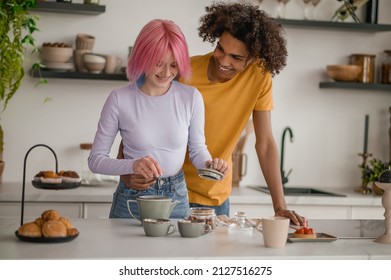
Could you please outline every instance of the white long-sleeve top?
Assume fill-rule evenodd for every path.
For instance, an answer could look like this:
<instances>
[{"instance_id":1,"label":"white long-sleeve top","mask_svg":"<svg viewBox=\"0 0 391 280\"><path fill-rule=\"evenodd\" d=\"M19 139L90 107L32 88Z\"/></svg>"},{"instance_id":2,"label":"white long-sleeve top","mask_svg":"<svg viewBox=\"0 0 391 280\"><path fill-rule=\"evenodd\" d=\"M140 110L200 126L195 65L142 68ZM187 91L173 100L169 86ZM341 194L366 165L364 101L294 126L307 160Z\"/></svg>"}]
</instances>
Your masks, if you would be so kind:
<instances>
[{"instance_id":1,"label":"white long-sleeve top","mask_svg":"<svg viewBox=\"0 0 391 280\"><path fill-rule=\"evenodd\" d=\"M88 163L92 172L108 175L121 175L133 173L133 164L135 160L149 155L158 161L163 171L163 177L175 175L182 169L187 147L191 161L196 168L204 168L206 161L212 158L205 144L204 125L205 120L203 99L201 94L196 88L173 81L169 91L160 96L149 96L143 93L136 83L112 91L104 104L101 114ZM109 154L118 131L122 137L124 146L123 151L125 159L110 158Z\"/></svg>"}]
</instances>

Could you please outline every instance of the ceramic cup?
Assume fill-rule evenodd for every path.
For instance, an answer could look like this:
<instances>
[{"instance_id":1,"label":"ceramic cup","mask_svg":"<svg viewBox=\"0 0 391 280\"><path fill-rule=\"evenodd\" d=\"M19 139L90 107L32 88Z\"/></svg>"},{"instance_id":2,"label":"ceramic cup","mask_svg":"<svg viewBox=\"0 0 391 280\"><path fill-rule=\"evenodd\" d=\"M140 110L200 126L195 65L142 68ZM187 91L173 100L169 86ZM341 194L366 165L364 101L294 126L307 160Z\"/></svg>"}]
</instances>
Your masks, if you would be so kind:
<instances>
[{"instance_id":1,"label":"ceramic cup","mask_svg":"<svg viewBox=\"0 0 391 280\"><path fill-rule=\"evenodd\" d=\"M175 225L170 223L172 222L168 219L143 219L143 225L144 231L147 236L156 237L163 237L173 233L175 230Z\"/></svg>"},{"instance_id":2,"label":"ceramic cup","mask_svg":"<svg viewBox=\"0 0 391 280\"><path fill-rule=\"evenodd\" d=\"M274 248L281 248L285 246L287 240L290 220L289 218L281 217L265 217L257 224L256 229L262 232L263 234L264 243L265 247Z\"/></svg>"},{"instance_id":3,"label":"ceramic cup","mask_svg":"<svg viewBox=\"0 0 391 280\"><path fill-rule=\"evenodd\" d=\"M212 231L212 230L211 226L205 223L205 221L188 220L180 219L182 220L178 220L178 229L182 237L191 237L189 238L199 237L203 235Z\"/></svg>"},{"instance_id":4,"label":"ceramic cup","mask_svg":"<svg viewBox=\"0 0 391 280\"><path fill-rule=\"evenodd\" d=\"M86 67L84 60L84 54L91 52L88 50L80 50L76 49L75 51L74 49L74 61L76 68L77 71L80 72L88 72L88 70Z\"/></svg>"},{"instance_id":5,"label":"ceramic cup","mask_svg":"<svg viewBox=\"0 0 391 280\"><path fill-rule=\"evenodd\" d=\"M118 68L121 64L121 59L116 55L106 55L106 62L104 70L104 73L108 74L112 74L116 72Z\"/></svg>"},{"instance_id":6,"label":"ceramic cup","mask_svg":"<svg viewBox=\"0 0 391 280\"><path fill-rule=\"evenodd\" d=\"M76 35L76 49L79 50L87 50L91 52L93 48L95 41L95 37L91 35L87 34L80 33Z\"/></svg>"}]
</instances>

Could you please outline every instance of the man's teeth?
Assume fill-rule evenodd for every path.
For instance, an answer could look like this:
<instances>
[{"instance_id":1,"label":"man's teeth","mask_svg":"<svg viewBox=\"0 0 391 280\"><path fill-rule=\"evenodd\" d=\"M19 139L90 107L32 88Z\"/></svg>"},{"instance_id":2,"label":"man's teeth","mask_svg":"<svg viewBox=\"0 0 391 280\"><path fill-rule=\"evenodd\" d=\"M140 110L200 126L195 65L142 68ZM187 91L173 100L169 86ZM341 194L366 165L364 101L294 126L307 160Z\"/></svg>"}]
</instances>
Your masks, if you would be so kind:
<instances>
[{"instance_id":1,"label":"man's teeth","mask_svg":"<svg viewBox=\"0 0 391 280\"><path fill-rule=\"evenodd\" d=\"M230 70L230 69L223 67L221 65L219 66L220 70L221 70L226 72Z\"/></svg>"}]
</instances>

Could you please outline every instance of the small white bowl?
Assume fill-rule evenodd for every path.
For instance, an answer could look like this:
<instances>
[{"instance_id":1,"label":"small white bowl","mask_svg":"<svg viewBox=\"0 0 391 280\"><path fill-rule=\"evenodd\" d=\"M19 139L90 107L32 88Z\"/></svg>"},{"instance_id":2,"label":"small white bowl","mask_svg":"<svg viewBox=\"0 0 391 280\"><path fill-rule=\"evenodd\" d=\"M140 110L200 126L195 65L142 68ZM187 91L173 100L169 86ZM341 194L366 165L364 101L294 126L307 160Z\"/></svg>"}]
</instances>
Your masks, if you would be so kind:
<instances>
[{"instance_id":1,"label":"small white bowl","mask_svg":"<svg viewBox=\"0 0 391 280\"><path fill-rule=\"evenodd\" d=\"M106 61L105 57L102 55L97 54L93 53L86 53L83 55L83 59L85 63L105 63Z\"/></svg>"},{"instance_id":2,"label":"small white bowl","mask_svg":"<svg viewBox=\"0 0 391 280\"><path fill-rule=\"evenodd\" d=\"M88 72L97 74L102 72L105 66L106 62L106 60L104 56L98 54L90 53L86 53L83 55L83 59Z\"/></svg>"}]
</instances>

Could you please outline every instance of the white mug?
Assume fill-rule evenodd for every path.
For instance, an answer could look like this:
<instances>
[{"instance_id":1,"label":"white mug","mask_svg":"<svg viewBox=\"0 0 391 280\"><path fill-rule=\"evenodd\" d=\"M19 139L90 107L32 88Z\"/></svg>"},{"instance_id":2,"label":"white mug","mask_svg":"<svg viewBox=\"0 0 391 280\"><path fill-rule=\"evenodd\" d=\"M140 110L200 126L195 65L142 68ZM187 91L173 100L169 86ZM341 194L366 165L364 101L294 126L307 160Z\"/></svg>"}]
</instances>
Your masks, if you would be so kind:
<instances>
[{"instance_id":1,"label":"white mug","mask_svg":"<svg viewBox=\"0 0 391 280\"><path fill-rule=\"evenodd\" d=\"M273 217L265 217L256 225L256 229L262 232L263 234L264 243L265 247L274 248L280 248L284 247L287 241L290 219L285 217L279 217L275 216Z\"/></svg>"}]
</instances>

